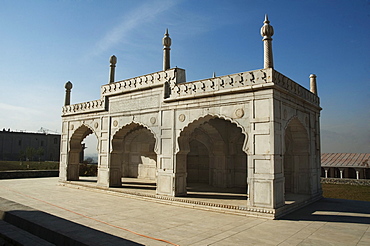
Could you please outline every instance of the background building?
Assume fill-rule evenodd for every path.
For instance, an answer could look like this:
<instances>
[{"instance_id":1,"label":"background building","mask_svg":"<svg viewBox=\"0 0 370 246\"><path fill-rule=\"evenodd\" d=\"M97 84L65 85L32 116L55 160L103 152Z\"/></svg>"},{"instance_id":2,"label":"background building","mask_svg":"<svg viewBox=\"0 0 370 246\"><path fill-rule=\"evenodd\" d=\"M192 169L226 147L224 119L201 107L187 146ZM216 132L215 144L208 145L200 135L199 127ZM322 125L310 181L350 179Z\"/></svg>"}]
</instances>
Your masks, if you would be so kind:
<instances>
[{"instance_id":1,"label":"background building","mask_svg":"<svg viewBox=\"0 0 370 246\"><path fill-rule=\"evenodd\" d=\"M58 134L39 133L21 132L16 132L8 130L3 129L0 133L0 160L13 161L20 160L20 159L24 160L51 161L59 161L60 141L60 135Z\"/></svg>"},{"instance_id":2,"label":"background building","mask_svg":"<svg viewBox=\"0 0 370 246\"><path fill-rule=\"evenodd\" d=\"M365 179L370 179L370 162L369 164L370 154L368 153L323 153L321 156L322 177L329 178L342 178Z\"/></svg>"}]
</instances>

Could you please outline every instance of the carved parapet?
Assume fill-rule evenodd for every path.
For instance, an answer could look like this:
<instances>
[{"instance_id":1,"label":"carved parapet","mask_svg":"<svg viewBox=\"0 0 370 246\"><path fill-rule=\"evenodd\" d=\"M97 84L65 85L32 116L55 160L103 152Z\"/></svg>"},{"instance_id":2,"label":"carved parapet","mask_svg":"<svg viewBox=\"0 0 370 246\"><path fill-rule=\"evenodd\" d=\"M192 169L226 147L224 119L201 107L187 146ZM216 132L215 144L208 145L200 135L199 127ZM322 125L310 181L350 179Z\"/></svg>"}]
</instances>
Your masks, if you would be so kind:
<instances>
[{"instance_id":1,"label":"carved parapet","mask_svg":"<svg viewBox=\"0 0 370 246\"><path fill-rule=\"evenodd\" d=\"M262 70L257 70L218 77L198 81L183 83L179 83L171 85L170 90L169 96L164 100L168 102L176 100L180 100L190 98L203 97L216 95L223 94L228 94L242 91L255 90L266 87L273 86L272 81L272 69L260 69Z\"/></svg>"},{"instance_id":2,"label":"carved parapet","mask_svg":"<svg viewBox=\"0 0 370 246\"><path fill-rule=\"evenodd\" d=\"M263 69L223 76L196 81L184 83L170 84L170 91L164 101L167 102L196 98L201 97L205 97L217 95L260 90L268 88L279 88L289 92L296 96L305 100L319 107L319 97L297 83L271 68Z\"/></svg>"},{"instance_id":3,"label":"carved parapet","mask_svg":"<svg viewBox=\"0 0 370 246\"><path fill-rule=\"evenodd\" d=\"M104 98L96 100L87 102L86 102L70 105L69 105L62 107L62 116L75 115L73 114L89 113L103 111L107 110L106 109L106 103L105 98Z\"/></svg>"},{"instance_id":4,"label":"carved parapet","mask_svg":"<svg viewBox=\"0 0 370 246\"><path fill-rule=\"evenodd\" d=\"M274 70L273 73L273 80L274 84L301 98L302 98L311 103L317 106L319 106L319 97L302 86L287 77L280 73Z\"/></svg>"},{"instance_id":5,"label":"carved parapet","mask_svg":"<svg viewBox=\"0 0 370 246\"><path fill-rule=\"evenodd\" d=\"M171 69L137 77L120 81L113 83L108 84L101 87L101 93L102 97L105 96L109 96L126 93L138 90L150 89L150 88L163 86L164 83L170 81L173 83L179 83L184 82L185 76L185 70L179 68Z\"/></svg>"}]
</instances>

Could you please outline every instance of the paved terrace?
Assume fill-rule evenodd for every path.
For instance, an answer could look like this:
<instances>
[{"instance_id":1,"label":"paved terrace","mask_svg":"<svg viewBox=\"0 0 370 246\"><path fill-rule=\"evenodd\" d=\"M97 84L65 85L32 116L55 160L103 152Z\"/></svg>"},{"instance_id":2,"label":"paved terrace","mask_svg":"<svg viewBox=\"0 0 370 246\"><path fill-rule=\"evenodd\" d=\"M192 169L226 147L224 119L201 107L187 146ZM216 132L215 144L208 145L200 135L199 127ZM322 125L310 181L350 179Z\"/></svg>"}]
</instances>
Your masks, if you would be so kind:
<instances>
[{"instance_id":1,"label":"paved terrace","mask_svg":"<svg viewBox=\"0 0 370 246\"><path fill-rule=\"evenodd\" d=\"M60 185L57 178L38 178L36 179L16 179L0 180L0 212L4 221L0 221L0 235L12 235L19 242L23 240L24 245L49 245L46 241L39 239L30 239L33 235L17 231L17 228L4 222L16 224L51 242L61 245L71 244L78 245L370 245L370 202L366 202L332 199L323 199L278 220L274 220L236 215L175 206L136 198L123 196L118 192L102 190L94 191L83 186L70 185L66 186Z\"/></svg>"}]
</instances>

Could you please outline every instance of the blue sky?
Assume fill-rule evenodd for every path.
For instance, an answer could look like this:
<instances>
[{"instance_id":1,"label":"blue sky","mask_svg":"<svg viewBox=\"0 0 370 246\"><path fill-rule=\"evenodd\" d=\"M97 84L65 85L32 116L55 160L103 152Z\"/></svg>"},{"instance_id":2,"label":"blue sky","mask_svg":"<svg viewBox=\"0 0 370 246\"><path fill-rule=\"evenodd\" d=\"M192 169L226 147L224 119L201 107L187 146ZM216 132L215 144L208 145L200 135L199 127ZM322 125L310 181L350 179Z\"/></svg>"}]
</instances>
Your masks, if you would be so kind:
<instances>
[{"instance_id":1,"label":"blue sky","mask_svg":"<svg viewBox=\"0 0 370 246\"><path fill-rule=\"evenodd\" d=\"M211 77L213 72L223 75L263 68L263 45L259 34L266 12L274 28L273 45L275 69L307 88L309 87L309 75L314 72L317 76L318 88L322 108L321 121L322 152L370 152L370 45L370 0L343 1L339 0L302 1L196 0L175 0L97 1L89 0L32 1L2 0L0 4L0 127L15 130L37 131L41 127L60 132L61 124L61 110L64 100L64 83L69 80L73 83L72 103L94 100L100 98L100 86L108 82L109 58L114 53L117 57L116 79L120 80L162 70L162 49L161 40L167 27L172 38L171 65L186 69L188 81Z\"/></svg>"}]
</instances>

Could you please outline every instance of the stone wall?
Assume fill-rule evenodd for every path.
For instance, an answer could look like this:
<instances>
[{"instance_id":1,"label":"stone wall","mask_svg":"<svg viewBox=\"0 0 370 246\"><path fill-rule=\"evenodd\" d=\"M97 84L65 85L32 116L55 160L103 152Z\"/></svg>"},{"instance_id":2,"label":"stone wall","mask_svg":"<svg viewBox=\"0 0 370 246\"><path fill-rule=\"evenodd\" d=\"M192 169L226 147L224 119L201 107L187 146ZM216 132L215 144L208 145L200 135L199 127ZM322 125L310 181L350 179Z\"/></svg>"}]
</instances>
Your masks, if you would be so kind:
<instances>
[{"instance_id":1,"label":"stone wall","mask_svg":"<svg viewBox=\"0 0 370 246\"><path fill-rule=\"evenodd\" d=\"M344 184L355 185L359 185L370 186L370 180L366 179L348 179L330 178L321 178L321 183L324 184Z\"/></svg>"},{"instance_id":2,"label":"stone wall","mask_svg":"<svg viewBox=\"0 0 370 246\"><path fill-rule=\"evenodd\" d=\"M5 179L24 178L30 178L49 177L58 177L60 171L56 170L18 170L16 171L1 171L0 174L0 179Z\"/></svg>"},{"instance_id":3,"label":"stone wall","mask_svg":"<svg viewBox=\"0 0 370 246\"><path fill-rule=\"evenodd\" d=\"M35 160L48 161L59 161L60 151L60 142L61 136L58 134L34 133L28 132L17 132L1 130L0 133L0 160L9 161L19 161L21 157L23 159L27 156L21 156L21 151L26 152L26 148L31 148L35 150L42 149L43 151L42 155L38 156L35 154L30 158Z\"/></svg>"}]
</instances>

